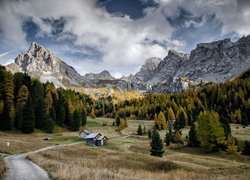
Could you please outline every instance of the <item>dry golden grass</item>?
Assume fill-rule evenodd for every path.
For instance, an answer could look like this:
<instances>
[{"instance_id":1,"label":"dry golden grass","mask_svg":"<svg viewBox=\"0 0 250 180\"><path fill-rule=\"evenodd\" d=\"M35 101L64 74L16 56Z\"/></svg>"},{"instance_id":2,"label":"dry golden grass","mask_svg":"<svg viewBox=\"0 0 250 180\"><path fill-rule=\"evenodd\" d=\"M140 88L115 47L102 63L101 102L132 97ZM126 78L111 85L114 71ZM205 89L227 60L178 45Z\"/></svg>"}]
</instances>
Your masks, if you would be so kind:
<instances>
[{"instance_id":1,"label":"dry golden grass","mask_svg":"<svg viewBox=\"0 0 250 180\"><path fill-rule=\"evenodd\" d=\"M149 129L153 127L153 121L148 121L128 120L128 127L123 130L119 133L115 131L115 127L109 126L92 126L87 128L93 132L101 132L110 137L108 146L102 147L91 147L83 144L65 147L59 147L56 149L46 151L30 155L29 158L44 168L54 177L60 179L177 179L227 179L231 180L236 179L241 180L250 179L250 158L236 154L232 155L225 152L205 154L200 149L190 148L183 148L179 150L172 150L164 146L165 152L163 159L150 156L149 150L150 148L149 141L146 136L137 136L136 131L139 124ZM112 123L112 119L99 118L93 121ZM183 130L183 136L188 133L189 127ZM160 132L162 138L164 138L166 130Z\"/></svg>"},{"instance_id":2,"label":"dry golden grass","mask_svg":"<svg viewBox=\"0 0 250 180\"><path fill-rule=\"evenodd\" d=\"M52 177L60 179L181 179L181 177L186 177L186 179L202 178L206 175L203 173L189 172L185 170L178 170L175 164L164 160L160 158L152 157L148 155L139 154L133 153L125 153L121 151L115 150L112 148L97 148L91 147L84 145L77 145L77 146L58 148L53 150L30 155L29 158L43 167L50 173Z\"/></svg>"},{"instance_id":3,"label":"dry golden grass","mask_svg":"<svg viewBox=\"0 0 250 180\"><path fill-rule=\"evenodd\" d=\"M0 152L9 154L13 154L26 152L43 147L47 145L42 138L41 134L37 134L27 135L11 133L4 133L0 132L1 133L0 142ZM9 146L7 146L7 142L9 142Z\"/></svg>"},{"instance_id":4,"label":"dry golden grass","mask_svg":"<svg viewBox=\"0 0 250 180\"><path fill-rule=\"evenodd\" d=\"M126 138L121 138L113 139L107 147L91 147L84 144L59 148L30 155L29 158L47 170L52 177L60 179L177 179L238 179L242 180L250 178L250 167L247 165L249 161L243 163L215 157L195 155L191 154L174 152L166 148L164 157L162 158L153 157L149 155L149 146L147 140L138 141L138 139L131 137Z\"/></svg>"},{"instance_id":5,"label":"dry golden grass","mask_svg":"<svg viewBox=\"0 0 250 180\"><path fill-rule=\"evenodd\" d=\"M64 131L61 129L57 132L59 133L49 134L45 133L41 131L38 131L32 134L23 134L16 132L4 132L0 131L0 153L13 154L28 152L37 149L48 146L55 145L53 144L69 143L74 141L78 135L78 132L72 132ZM54 139L50 141L46 141L43 139L47 137L51 137ZM9 142L9 146L7 146L7 142Z\"/></svg>"}]
</instances>

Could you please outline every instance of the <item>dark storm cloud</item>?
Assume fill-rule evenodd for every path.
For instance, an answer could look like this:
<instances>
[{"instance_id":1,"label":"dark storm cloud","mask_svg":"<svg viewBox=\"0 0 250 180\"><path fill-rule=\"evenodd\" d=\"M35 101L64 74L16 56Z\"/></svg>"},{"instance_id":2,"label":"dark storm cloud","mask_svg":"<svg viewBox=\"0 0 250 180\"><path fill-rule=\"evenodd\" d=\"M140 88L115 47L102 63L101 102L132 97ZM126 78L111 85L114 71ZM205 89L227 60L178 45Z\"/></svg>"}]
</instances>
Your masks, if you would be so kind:
<instances>
[{"instance_id":1,"label":"dark storm cloud","mask_svg":"<svg viewBox=\"0 0 250 180\"><path fill-rule=\"evenodd\" d=\"M106 68L118 76L119 73L126 74L133 73L139 69L140 65L144 63L145 59L155 56L162 58L167 55L168 49L172 48L189 52L198 43L205 41L211 41L226 37L239 37L245 35L250 34L250 4L248 0L194 0L190 1L184 0L71 0L0 0L0 55L1 53L0 62L3 62L4 58L9 59L9 50L14 49L22 50L27 49L31 41L36 41L46 46L83 74L86 70L96 72Z\"/></svg>"}]
</instances>

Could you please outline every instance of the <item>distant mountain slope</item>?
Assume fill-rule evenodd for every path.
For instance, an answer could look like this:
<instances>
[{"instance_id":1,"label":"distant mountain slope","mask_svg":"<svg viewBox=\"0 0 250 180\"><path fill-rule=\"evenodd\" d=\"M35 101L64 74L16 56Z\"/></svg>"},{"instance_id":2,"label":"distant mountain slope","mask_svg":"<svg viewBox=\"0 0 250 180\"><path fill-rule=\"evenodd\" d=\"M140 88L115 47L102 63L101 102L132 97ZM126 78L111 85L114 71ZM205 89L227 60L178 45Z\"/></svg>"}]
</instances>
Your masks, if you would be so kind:
<instances>
[{"instance_id":1,"label":"distant mountain slope","mask_svg":"<svg viewBox=\"0 0 250 180\"><path fill-rule=\"evenodd\" d=\"M250 36L246 36L248 37L243 37L236 42L231 42L230 38L219 41L208 43L204 43L198 44L196 48L191 51L190 55L186 54L179 53L171 49L168 54L159 64L154 70L154 71L150 78L143 82L140 82L147 87L151 86L153 91L162 92L177 92L189 87L193 87L199 84L203 84L205 82L212 82L217 83L236 78L243 72L250 68ZM140 79L144 79L143 77Z\"/></svg>"},{"instance_id":2,"label":"distant mountain slope","mask_svg":"<svg viewBox=\"0 0 250 180\"><path fill-rule=\"evenodd\" d=\"M38 78L43 81L49 81L53 82L60 87L74 86L95 87L117 87L123 89L125 89L160 92L177 92L190 87L195 87L199 85L203 85L210 82L217 83L232 79L238 77L250 68L250 36L240 38L237 42L233 42L229 39L226 39L209 43L204 43L198 44L196 48L189 54L180 53L174 50L169 50L168 55L162 60L158 58L151 58L145 61L145 63L135 75L125 76L119 79L112 77L110 73L105 70L98 74L90 73L82 76L72 67L68 65L57 57L46 48L36 43L32 43L28 51L17 56L14 63L13 63L5 67L13 73L19 71L26 72L33 77Z\"/></svg>"}]
</instances>

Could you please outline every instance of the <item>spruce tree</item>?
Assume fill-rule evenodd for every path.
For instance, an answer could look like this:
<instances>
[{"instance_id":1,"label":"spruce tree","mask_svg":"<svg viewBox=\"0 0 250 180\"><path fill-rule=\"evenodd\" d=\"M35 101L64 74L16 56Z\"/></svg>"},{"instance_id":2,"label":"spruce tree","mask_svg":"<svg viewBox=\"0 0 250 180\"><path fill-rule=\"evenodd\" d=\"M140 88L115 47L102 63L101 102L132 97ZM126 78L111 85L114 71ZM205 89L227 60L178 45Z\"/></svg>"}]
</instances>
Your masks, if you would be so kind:
<instances>
[{"instance_id":1,"label":"spruce tree","mask_svg":"<svg viewBox=\"0 0 250 180\"><path fill-rule=\"evenodd\" d=\"M152 140L150 144L151 148L151 150L150 151L152 156L162 157L164 152L163 148L163 144L159 134L157 130L155 129L153 132L152 136Z\"/></svg>"},{"instance_id":2,"label":"spruce tree","mask_svg":"<svg viewBox=\"0 0 250 180\"><path fill-rule=\"evenodd\" d=\"M45 102L45 114L46 116L50 116L50 110L52 106L53 101L52 96L50 91L49 90L46 94L44 102Z\"/></svg>"},{"instance_id":3,"label":"spruce tree","mask_svg":"<svg viewBox=\"0 0 250 180\"><path fill-rule=\"evenodd\" d=\"M43 129L43 128L45 124L45 120L46 116L45 113L46 109L44 99L45 98L39 97L37 99L37 104L34 109L35 109L35 127L38 129Z\"/></svg>"},{"instance_id":4,"label":"spruce tree","mask_svg":"<svg viewBox=\"0 0 250 180\"><path fill-rule=\"evenodd\" d=\"M138 136L139 135L143 135L143 133L141 125L139 124L137 131Z\"/></svg>"},{"instance_id":5,"label":"spruce tree","mask_svg":"<svg viewBox=\"0 0 250 180\"><path fill-rule=\"evenodd\" d=\"M2 93L4 105L3 109L3 113L2 118L0 121L0 130L10 130L12 129L15 118L14 98L14 92L13 77L11 73L6 71L4 72L3 73L3 91Z\"/></svg>"},{"instance_id":6,"label":"spruce tree","mask_svg":"<svg viewBox=\"0 0 250 180\"><path fill-rule=\"evenodd\" d=\"M63 126L65 119L65 108L62 106L60 106L58 114L58 118L57 116L58 120L59 126Z\"/></svg>"},{"instance_id":7,"label":"spruce tree","mask_svg":"<svg viewBox=\"0 0 250 180\"><path fill-rule=\"evenodd\" d=\"M249 125L249 121L247 116L244 112L242 115L242 125L247 126ZM249 118L250 118L250 117L249 116Z\"/></svg>"},{"instance_id":8,"label":"spruce tree","mask_svg":"<svg viewBox=\"0 0 250 180\"><path fill-rule=\"evenodd\" d=\"M25 133L32 133L34 131L35 119L34 111L31 98L30 94L29 94L26 104L23 111L23 118L21 127L21 131Z\"/></svg>"},{"instance_id":9,"label":"spruce tree","mask_svg":"<svg viewBox=\"0 0 250 180\"><path fill-rule=\"evenodd\" d=\"M81 112L79 110L75 110L73 115L73 119L70 124L70 129L73 131L78 131L80 127L81 117Z\"/></svg>"},{"instance_id":10,"label":"spruce tree","mask_svg":"<svg viewBox=\"0 0 250 180\"><path fill-rule=\"evenodd\" d=\"M170 124L169 123L168 132L166 132L165 140L166 146L169 146L172 141L173 143L173 138L172 125Z\"/></svg>"},{"instance_id":11,"label":"spruce tree","mask_svg":"<svg viewBox=\"0 0 250 180\"><path fill-rule=\"evenodd\" d=\"M86 126L87 120L87 113L85 108L83 108L82 111L82 125L85 126Z\"/></svg>"},{"instance_id":12,"label":"spruce tree","mask_svg":"<svg viewBox=\"0 0 250 180\"><path fill-rule=\"evenodd\" d=\"M47 117L46 119L45 117L44 128L43 126L44 131L48 133L52 133L54 129L54 122L52 118L51 117Z\"/></svg>"},{"instance_id":13,"label":"spruce tree","mask_svg":"<svg viewBox=\"0 0 250 180\"><path fill-rule=\"evenodd\" d=\"M55 123L57 119L56 116L56 114L54 106L52 105L51 109L50 110L50 116L51 118L54 122Z\"/></svg>"},{"instance_id":14,"label":"spruce tree","mask_svg":"<svg viewBox=\"0 0 250 180\"><path fill-rule=\"evenodd\" d=\"M196 131L195 126L193 123L192 125L189 132L189 139L188 146L193 147L197 147L201 144L200 143L196 134Z\"/></svg>"},{"instance_id":15,"label":"spruce tree","mask_svg":"<svg viewBox=\"0 0 250 180\"><path fill-rule=\"evenodd\" d=\"M20 129L21 127L21 125L23 117L23 108L25 107L27 99L28 99L29 92L27 87L24 84L19 90L17 95L16 110L15 122L14 125L16 129Z\"/></svg>"},{"instance_id":16,"label":"spruce tree","mask_svg":"<svg viewBox=\"0 0 250 180\"><path fill-rule=\"evenodd\" d=\"M174 128L179 130L183 128L188 124L187 121L188 123L188 118L183 108L181 106L177 112L175 125L176 127Z\"/></svg>"}]
</instances>

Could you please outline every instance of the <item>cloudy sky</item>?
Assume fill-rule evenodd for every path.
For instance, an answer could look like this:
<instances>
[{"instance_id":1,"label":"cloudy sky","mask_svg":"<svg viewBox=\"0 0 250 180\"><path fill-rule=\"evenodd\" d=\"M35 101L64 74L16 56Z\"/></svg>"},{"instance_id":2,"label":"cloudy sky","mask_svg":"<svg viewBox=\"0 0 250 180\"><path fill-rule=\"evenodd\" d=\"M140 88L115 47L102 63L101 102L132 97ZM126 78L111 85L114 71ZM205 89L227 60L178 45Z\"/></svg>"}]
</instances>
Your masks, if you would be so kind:
<instances>
[{"instance_id":1,"label":"cloudy sky","mask_svg":"<svg viewBox=\"0 0 250 180\"><path fill-rule=\"evenodd\" d=\"M239 37L250 34L250 0L0 0L0 63L4 64L15 61L14 59L19 53L27 50L31 42L35 41L46 47L56 55L70 65L72 65L80 74L84 74L88 72L99 72L105 69L111 72L112 75L118 77L123 74L128 75L139 70L140 66L150 57L158 57L163 58L166 56L169 49L175 49L179 51L188 53L195 47L197 43L214 41L229 37L235 42Z\"/></svg>"}]
</instances>

